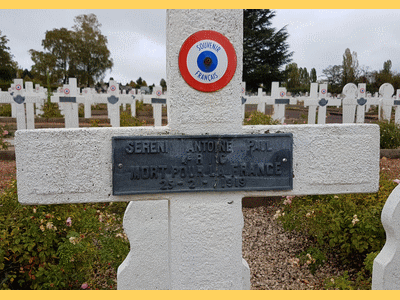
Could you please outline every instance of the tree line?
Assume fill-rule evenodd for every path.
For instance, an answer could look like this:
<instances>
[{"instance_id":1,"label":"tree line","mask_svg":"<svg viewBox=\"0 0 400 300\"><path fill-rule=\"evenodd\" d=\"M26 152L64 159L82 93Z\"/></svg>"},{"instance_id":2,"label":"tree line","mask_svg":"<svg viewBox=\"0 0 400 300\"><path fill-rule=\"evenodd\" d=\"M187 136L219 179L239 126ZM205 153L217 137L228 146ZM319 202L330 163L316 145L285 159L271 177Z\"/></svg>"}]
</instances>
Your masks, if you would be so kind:
<instances>
[{"instance_id":1,"label":"tree line","mask_svg":"<svg viewBox=\"0 0 400 300\"><path fill-rule=\"evenodd\" d=\"M112 70L113 64L110 51L107 46L107 37L102 34L100 29L101 25L94 14L75 16L72 29L62 28L46 31L42 44L44 51L40 51L33 49L29 50L33 64L30 70L22 70L14 60L7 43L7 37L0 32L0 83L10 83L15 78L21 78L45 85L49 82L56 86L66 82L68 78L73 77L77 78L79 86L84 87L102 86L106 71ZM261 87L266 91L270 91L272 81L279 81L289 92L296 93L309 91L311 82L317 82L317 74L314 67L309 71L292 62L293 51L290 51L287 40L289 36L286 26L280 29L272 28L272 20L275 16L275 11L267 9L245 9L243 21L243 79L246 83L247 90L254 92ZM395 86L400 88L400 75L391 71L392 62L389 60L384 63L383 70L370 72L368 67L359 67L356 53L346 48L341 65L331 65L322 71L328 83L328 90L333 93L340 93L344 85L350 83L366 82L368 91L376 92L382 83L388 82ZM147 82L140 77L135 81L131 80L127 85L136 88L147 86ZM164 90L168 87L163 78L160 83Z\"/></svg>"}]
</instances>

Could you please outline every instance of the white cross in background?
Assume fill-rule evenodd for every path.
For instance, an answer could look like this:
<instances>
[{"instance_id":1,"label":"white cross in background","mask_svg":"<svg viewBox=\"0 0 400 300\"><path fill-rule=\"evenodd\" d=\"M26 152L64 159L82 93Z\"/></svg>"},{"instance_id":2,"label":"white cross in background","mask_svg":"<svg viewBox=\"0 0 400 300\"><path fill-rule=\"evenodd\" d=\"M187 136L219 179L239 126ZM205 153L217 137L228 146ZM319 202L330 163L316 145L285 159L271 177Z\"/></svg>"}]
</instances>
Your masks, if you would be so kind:
<instances>
[{"instance_id":1,"label":"white cross in background","mask_svg":"<svg viewBox=\"0 0 400 300\"><path fill-rule=\"evenodd\" d=\"M385 120L389 121L391 120L392 108L394 105L394 101L395 101L392 97L394 93L394 87L389 83L385 83L380 86L379 91L380 96L381 96L379 100L380 102L380 106L382 109L382 118ZM379 108L379 119L381 118L380 114L381 110Z\"/></svg>"},{"instance_id":2,"label":"white cross in background","mask_svg":"<svg viewBox=\"0 0 400 300\"><path fill-rule=\"evenodd\" d=\"M327 106L341 106L341 100L332 98L328 96L327 84L319 84L319 92L317 95L318 83L311 83L310 92L310 98L305 98L304 102L304 106L309 107L308 120L308 124L315 124L316 114L316 109L318 106L318 117L317 124L326 124L326 116Z\"/></svg>"},{"instance_id":3,"label":"white cross in background","mask_svg":"<svg viewBox=\"0 0 400 300\"><path fill-rule=\"evenodd\" d=\"M60 88L57 93L51 96L51 102L58 103L60 109L64 115L65 119L65 128L79 128L79 120L78 107L78 103L84 103L84 97L78 95L77 88L77 82L76 78L69 78L68 84L64 84L62 90Z\"/></svg>"},{"instance_id":4,"label":"white cross in background","mask_svg":"<svg viewBox=\"0 0 400 300\"><path fill-rule=\"evenodd\" d=\"M93 103L107 103L108 116L110 119L110 123L112 127L120 127L120 105L125 104L130 104L132 108L135 104L135 100L132 95L126 94L120 94L119 88L119 84L114 80L110 80L108 89L106 94L94 94L92 99Z\"/></svg>"},{"instance_id":5,"label":"white cross in background","mask_svg":"<svg viewBox=\"0 0 400 300\"><path fill-rule=\"evenodd\" d=\"M162 106L166 104L167 104L167 99L166 95L163 95L162 88L161 86L154 86L153 90L151 95L146 95L142 94L138 96L138 100L143 100L143 103L151 104L153 109L153 113L154 123L155 126L162 126Z\"/></svg>"},{"instance_id":6,"label":"white cross in background","mask_svg":"<svg viewBox=\"0 0 400 300\"><path fill-rule=\"evenodd\" d=\"M17 130L28 129L34 129L34 102L39 104L43 102L43 95L33 92L33 82L25 82L25 90L24 88L22 79L14 79L14 90L11 95L10 93L1 93L0 99L0 103L9 103L14 106L15 117L17 118Z\"/></svg>"}]
</instances>

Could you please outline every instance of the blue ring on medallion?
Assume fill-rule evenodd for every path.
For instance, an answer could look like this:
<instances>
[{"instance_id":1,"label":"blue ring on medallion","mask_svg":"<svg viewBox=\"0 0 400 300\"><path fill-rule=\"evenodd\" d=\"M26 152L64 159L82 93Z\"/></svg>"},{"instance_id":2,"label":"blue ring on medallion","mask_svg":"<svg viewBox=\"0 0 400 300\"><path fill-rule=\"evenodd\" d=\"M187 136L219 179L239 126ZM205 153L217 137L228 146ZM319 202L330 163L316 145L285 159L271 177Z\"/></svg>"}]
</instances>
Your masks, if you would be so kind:
<instances>
[{"instance_id":1,"label":"blue ring on medallion","mask_svg":"<svg viewBox=\"0 0 400 300\"><path fill-rule=\"evenodd\" d=\"M214 71L218 65L218 59L216 55L212 52L210 51L204 51L198 55L197 64L200 70L206 73L208 73ZM207 57L211 58L212 62L209 66L204 65L204 61Z\"/></svg>"}]
</instances>

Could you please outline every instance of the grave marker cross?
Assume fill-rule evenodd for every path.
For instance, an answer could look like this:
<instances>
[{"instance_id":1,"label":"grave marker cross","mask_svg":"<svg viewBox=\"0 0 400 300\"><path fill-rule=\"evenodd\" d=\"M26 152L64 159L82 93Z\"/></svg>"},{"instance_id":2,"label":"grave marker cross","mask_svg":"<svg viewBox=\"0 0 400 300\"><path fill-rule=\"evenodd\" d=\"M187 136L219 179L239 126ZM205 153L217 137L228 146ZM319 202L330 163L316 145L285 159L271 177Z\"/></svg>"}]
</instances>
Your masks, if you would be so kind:
<instances>
[{"instance_id":1,"label":"grave marker cross","mask_svg":"<svg viewBox=\"0 0 400 300\"><path fill-rule=\"evenodd\" d=\"M168 104L168 126L158 127L86 128L27 131L16 132L17 177L19 202L27 204L74 203L95 202L130 201L124 216L124 227L132 246L128 256L118 270L118 289L250 289L250 273L247 264L242 258L242 233L243 221L241 200L245 196L324 194L336 193L373 192L378 189L379 159L379 127L375 125L310 125L242 126L242 112L240 86L242 71L243 14L241 10L167 10L167 78L169 83ZM118 172L121 164L112 162L113 138L136 138L143 142L142 146L127 144L126 153L140 152L144 160L152 153L165 151L162 145L151 144L150 139L185 136L190 140L195 134L213 150L210 135L235 135L238 139L242 136L259 134L267 137L276 132L290 133L293 137L293 160L288 161L293 167L293 188L288 190L248 191L229 190L222 192L159 193L117 196L113 194L113 172ZM217 31L226 37L234 47L237 61L237 67L230 81L216 92L205 93L192 88L181 76L178 64L181 45L193 34L204 29ZM141 182L145 183L152 176L163 176L163 166L159 163L160 170L142 167ZM206 173L197 170L198 179L207 179ZM244 167L242 175L250 172ZM196 156L197 162L201 163L201 157ZM179 173L181 179L189 179Z\"/></svg>"}]
</instances>

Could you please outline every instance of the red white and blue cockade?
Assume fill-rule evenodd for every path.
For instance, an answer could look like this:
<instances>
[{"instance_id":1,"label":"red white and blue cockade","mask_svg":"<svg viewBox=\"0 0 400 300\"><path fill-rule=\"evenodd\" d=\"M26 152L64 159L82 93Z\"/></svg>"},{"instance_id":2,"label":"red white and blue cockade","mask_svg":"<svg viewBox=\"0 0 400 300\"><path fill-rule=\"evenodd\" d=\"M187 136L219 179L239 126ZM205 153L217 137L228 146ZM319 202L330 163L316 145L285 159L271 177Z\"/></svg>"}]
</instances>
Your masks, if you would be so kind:
<instances>
[{"instance_id":1,"label":"red white and blue cockade","mask_svg":"<svg viewBox=\"0 0 400 300\"><path fill-rule=\"evenodd\" d=\"M182 45L179 56L179 66L181 74L185 81L192 87L197 90L205 92L213 92L221 89L229 83L236 71L237 61L236 53L234 47L226 37L218 32L210 30L205 30L194 33Z\"/></svg>"}]
</instances>

